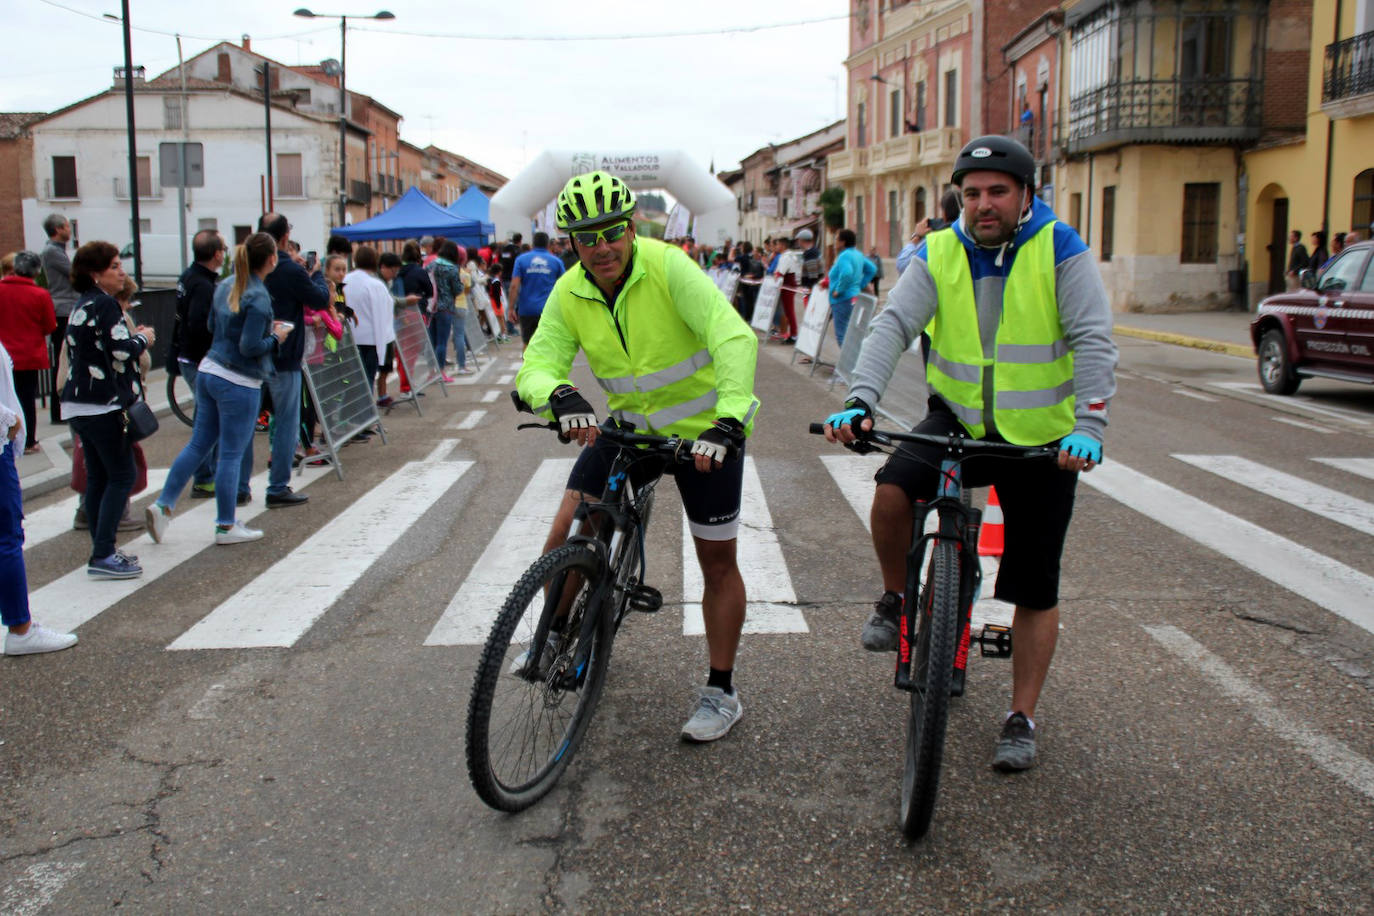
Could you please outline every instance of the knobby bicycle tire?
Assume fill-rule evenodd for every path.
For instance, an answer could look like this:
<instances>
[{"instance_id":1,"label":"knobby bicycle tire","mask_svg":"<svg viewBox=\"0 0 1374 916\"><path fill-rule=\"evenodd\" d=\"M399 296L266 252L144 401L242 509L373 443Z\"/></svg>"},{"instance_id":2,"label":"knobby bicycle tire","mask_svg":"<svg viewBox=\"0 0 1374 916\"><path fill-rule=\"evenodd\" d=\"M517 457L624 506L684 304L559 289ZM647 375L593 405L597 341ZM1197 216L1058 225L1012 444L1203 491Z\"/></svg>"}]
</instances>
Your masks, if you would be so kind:
<instances>
[{"instance_id":1,"label":"knobby bicycle tire","mask_svg":"<svg viewBox=\"0 0 1374 916\"><path fill-rule=\"evenodd\" d=\"M918 604L916 638L912 660L912 687L900 812L903 833L910 839L920 839L928 831L935 807L948 718L949 688L959 634L959 553L956 544L946 537L933 542L926 581Z\"/></svg>"},{"instance_id":2,"label":"knobby bicycle tire","mask_svg":"<svg viewBox=\"0 0 1374 916\"><path fill-rule=\"evenodd\" d=\"M469 704L466 731L466 755L470 780L480 799L495 809L515 813L531 806L552 789L575 756L604 687L612 640L611 615L602 613L591 635L592 645L584 672L570 670L578 649L578 637L586 613L601 611L588 606L588 597L595 591L603 563L588 545L566 543L540 558L520 578L502 608L485 645L476 672ZM513 670L517 658L528 648L540 619L557 607L570 573L577 573L580 581L557 650L546 651L540 679L530 680Z\"/></svg>"},{"instance_id":3,"label":"knobby bicycle tire","mask_svg":"<svg viewBox=\"0 0 1374 916\"><path fill-rule=\"evenodd\" d=\"M166 393L168 404L172 412L180 421L188 426L194 426L194 391L193 386L187 385L184 378L178 373L168 373L166 384ZM180 403L178 389L191 395L192 400L189 410Z\"/></svg>"}]
</instances>

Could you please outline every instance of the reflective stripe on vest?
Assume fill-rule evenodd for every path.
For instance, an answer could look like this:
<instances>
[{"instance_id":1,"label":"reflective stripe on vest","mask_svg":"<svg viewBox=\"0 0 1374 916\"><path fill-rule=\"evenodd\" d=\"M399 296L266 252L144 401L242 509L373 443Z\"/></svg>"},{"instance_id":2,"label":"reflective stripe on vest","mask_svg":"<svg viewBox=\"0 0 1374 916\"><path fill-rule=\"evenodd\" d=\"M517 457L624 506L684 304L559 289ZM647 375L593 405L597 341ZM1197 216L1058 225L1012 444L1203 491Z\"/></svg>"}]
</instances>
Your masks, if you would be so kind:
<instances>
[{"instance_id":1,"label":"reflective stripe on vest","mask_svg":"<svg viewBox=\"0 0 1374 916\"><path fill-rule=\"evenodd\" d=\"M615 394L627 394L637 391L646 393L689 378L698 370L712 363L712 358L708 349L703 348L687 359L661 370L638 377L631 375L608 378L597 377L597 382L604 391Z\"/></svg>"},{"instance_id":2,"label":"reflective stripe on vest","mask_svg":"<svg viewBox=\"0 0 1374 916\"><path fill-rule=\"evenodd\" d=\"M939 297L938 321L931 323L932 346L927 371L928 385L946 402L972 437L981 438L988 432L985 425L984 372L992 369L993 420L999 434L1012 444L1044 444L1071 432L1074 424L1073 355L1063 337L1056 296L1052 221L1030 238L1017 253L1003 287L1003 307L995 342L995 358L984 357L973 285L966 248L953 230L936 232L927 236L928 264Z\"/></svg>"}]
</instances>

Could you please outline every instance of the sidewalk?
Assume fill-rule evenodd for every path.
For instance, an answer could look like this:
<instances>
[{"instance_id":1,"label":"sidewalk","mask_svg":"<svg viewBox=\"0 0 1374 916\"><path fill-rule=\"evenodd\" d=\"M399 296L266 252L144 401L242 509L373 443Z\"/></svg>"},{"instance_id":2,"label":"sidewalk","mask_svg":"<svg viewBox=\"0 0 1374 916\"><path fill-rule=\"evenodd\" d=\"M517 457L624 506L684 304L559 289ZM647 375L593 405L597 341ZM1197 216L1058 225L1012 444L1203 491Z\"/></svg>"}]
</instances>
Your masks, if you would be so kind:
<instances>
[{"instance_id":1,"label":"sidewalk","mask_svg":"<svg viewBox=\"0 0 1374 916\"><path fill-rule=\"evenodd\" d=\"M1220 352L1241 357L1252 357L1256 354L1248 331L1254 313L1236 310L1188 312L1166 314L1156 313L1114 313L1116 334Z\"/></svg>"},{"instance_id":2,"label":"sidewalk","mask_svg":"<svg viewBox=\"0 0 1374 916\"><path fill-rule=\"evenodd\" d=\"M53 424L50 419L50 407L40 403L38 407L37 437L42 451L31 455L20 454L16 461L23 499L27 500L66 486L70 480L71 466L70 452L72 435L67 424ZM162 369L155 369L149 373L146 384L148 401L162 424L179 423L172 415L166 396L166 372Z\"/></svg>"}]
</instances>

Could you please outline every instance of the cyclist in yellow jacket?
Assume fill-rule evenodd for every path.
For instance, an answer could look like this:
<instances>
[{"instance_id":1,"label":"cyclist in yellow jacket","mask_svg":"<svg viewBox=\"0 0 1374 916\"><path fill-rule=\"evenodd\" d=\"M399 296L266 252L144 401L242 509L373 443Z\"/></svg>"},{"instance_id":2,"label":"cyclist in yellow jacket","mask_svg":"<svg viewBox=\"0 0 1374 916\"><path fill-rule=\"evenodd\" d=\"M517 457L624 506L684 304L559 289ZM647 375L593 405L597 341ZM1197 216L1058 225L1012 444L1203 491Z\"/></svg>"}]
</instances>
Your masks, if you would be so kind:
<instances>
[{"instance_id":1,"label":"cyclist in yellow jacket","mask_svg":"<svg viewBox=\"0 0 1374 916\"><path fill-rule=\"evenodd\" d=\"M572 177L556 202L558 228L569 234L581 265L564 273L552 290L515 382L521 398L546 416L558 420L563 433L585 446L573 469L545 548L551 550L565 540L578 502L601 494L610 465L610 448L597 445L597 412L568 378L574 357L582 350L613 416L643 432L695 438L694 462L664 469L676 479L705 582L702 606L709 657L709 673L681 735L688 741L712 741L724 736L743 713L731 678L746 606L744 584L735 557L742 488L744 447L759 406L753 392L758 339L709 279L679 248L636 236L633 218L635 194L617 177L598 171Z\"/></svg>"},{"instance_id":2,"label":"cyclist in yellow jacket","mask_svg":"<svg viewBox=\"0 0 1374 916\"><path fill-rule=\"evenodd\" d=\"M853 443L855 429L871 428L873 412L903 351L927 329L932 337L928 363L929 411L915 431L936 436L956 434L1023 445L1059 444L1058 464L976 457L963 462L964 482L970 486L995 485L1005 518L1005 547L994 596L1015 606L1012 700L993 757L994 768L1006 772L1028 769L1036 760L1034 712L1057 641L1060 559L1073 506L1077 475L1100 464L1117 359L1110 305L1092 253L1072 228L1057 221L1049 207L1034 196L1036 163L1024 146L1009 137L989 136L972 140L957 157L952 182L959 186L964 208L956 224L926 236L872 324L852 378L846 409L829 417L827 439ZM934 498L942 449L905 443L878 473L870 526L885 588L861 636L870 651L894 650L913 520L912 500Z\"/></svg>"}]
</instances>

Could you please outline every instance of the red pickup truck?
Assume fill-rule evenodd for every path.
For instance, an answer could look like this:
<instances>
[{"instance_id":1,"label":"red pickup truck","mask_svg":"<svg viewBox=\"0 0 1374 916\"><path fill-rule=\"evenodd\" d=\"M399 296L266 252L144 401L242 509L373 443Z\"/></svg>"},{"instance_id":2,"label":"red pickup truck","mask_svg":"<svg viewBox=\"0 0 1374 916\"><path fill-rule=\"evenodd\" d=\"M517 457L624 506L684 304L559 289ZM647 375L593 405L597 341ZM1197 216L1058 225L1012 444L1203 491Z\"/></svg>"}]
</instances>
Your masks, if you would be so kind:
<instances>
[{"instance_id":1,"label":"red pickup truck","mask_svg":"<svg viewBox=\"0 0 1374 916\"><path fill-rule=\"evenodd\" d=\"M1265 298L1260 304L1250 330L1258 358L1258 376L1266 392L1284 395L1295 393L1304 377L1321 377L1374 384L1374 242L1360 242L1345 249L1321 271L1303 271L1303 288Z\"/></svg>"}]
</instances>

